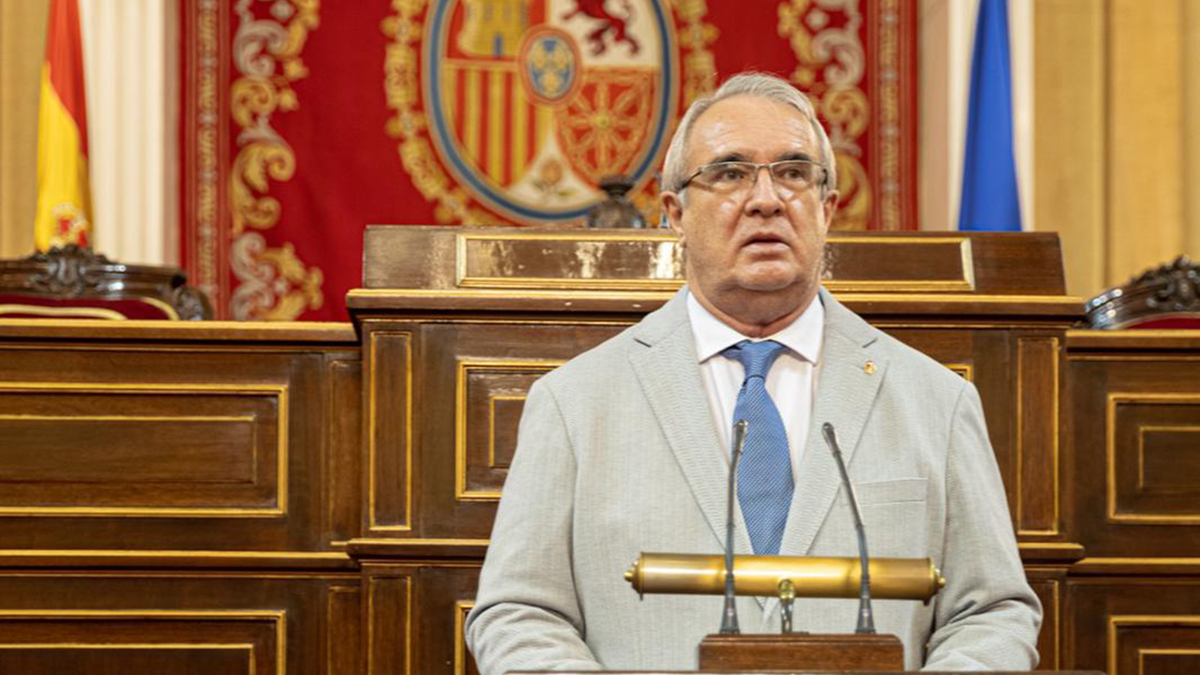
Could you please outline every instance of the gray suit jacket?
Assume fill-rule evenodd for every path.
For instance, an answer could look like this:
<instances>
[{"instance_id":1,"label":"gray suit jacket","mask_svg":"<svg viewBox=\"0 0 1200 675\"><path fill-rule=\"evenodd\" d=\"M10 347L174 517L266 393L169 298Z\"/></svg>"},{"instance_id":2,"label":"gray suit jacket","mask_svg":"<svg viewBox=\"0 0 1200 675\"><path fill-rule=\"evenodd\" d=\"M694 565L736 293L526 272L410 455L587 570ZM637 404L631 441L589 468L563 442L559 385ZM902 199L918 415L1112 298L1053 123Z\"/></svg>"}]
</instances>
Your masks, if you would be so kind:
<instances>
[{"instance_id":1,"label":"gray suit jacket","mask_svg":"<svg viewBox=\"0 0 1200 675\"><path fill-rule=\"evenodd\" d=\"M473 611L466 624L466 641L484 675L499 675L513 669L696 669L698 641L719 628L722 600L719 596L638 596L622 576L641 552L722 553L728 456L712 423L686 310L686 290L638 324L540 379L529 393L519 431L518 448L504 490ZM1041 618L1040 605L1025 580L998 471L975 388L943 366L868 325L822 290L827 323L811 423L781 549L781 555L856 556L854 529L836 467L820 436L821 422L834 423L861 506L872 556L932 557L948 584L928 606L914 601L875 601L877 629L903 639L907 667L949 670L1026 669L1037 663L1035 644ZM800 600L796 603L795 630L842 633L854 631L857 600ZM738 599L742 632L778 632L778 600ZM736 552L752 551L739 511Z\"/></svg>"}]
</instances>

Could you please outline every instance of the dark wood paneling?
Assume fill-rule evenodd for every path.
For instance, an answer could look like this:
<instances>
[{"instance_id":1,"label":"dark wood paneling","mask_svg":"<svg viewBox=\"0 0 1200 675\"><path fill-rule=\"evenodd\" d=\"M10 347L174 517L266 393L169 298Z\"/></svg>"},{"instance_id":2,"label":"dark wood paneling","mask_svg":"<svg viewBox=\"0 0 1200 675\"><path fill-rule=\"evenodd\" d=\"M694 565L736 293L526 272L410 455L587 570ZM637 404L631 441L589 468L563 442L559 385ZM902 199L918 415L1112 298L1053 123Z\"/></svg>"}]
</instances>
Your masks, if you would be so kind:
<instances>
[{"instance_id":1,"label":"dark wood paneling","mask_svg":"<svg viewBox=\"0 0 1200 675\"><path fill-rule=\"evenodd\" d=\"M499 499L510 462L516 450L517 433L526 395L535 381L561 363L556 361L530 362L511 360L465 358L458 361L456 382L455 465L455 497L460 500L495 501Z\"/></svg>"},{"instance_id":2,"label":"dark wood paneling","mask_svg":"<svg viewBox=\"0 0 1200 675\"><path fill-rule=\"evenodd\" d=\"M207 645L197 643L178 646L140 645L133 647L97 647L84 644L67 648L34 646L0 649L0 671L32 675L70 673L86 673L90 675L122 675L126 673L204 673L208 675L254 675L260 672L276 672L274 668L267 670L256 670L257 655L250 646L217 644Z\"/></svg>"},{"instance_id":3,"label":"dark wood paneling","mask_svg":"<svg viewBox=\"0 0 1200 675\"><path fill-rule=\"evenodd\" d=\"M360 534L361 469L357 466L361 431L360 347L335 338L353 338L353 332L317 325L306 331L229 327L220 335L207 325L163 328L147 324L140 339L125 326L77 325L73 337L65 330L72 322L11 322L0 327L0 433L5 451L0 458L0 544L3 549L62 551L81 548L130 556L139 551L319 551ZM42 326L42 335L31 334L28 325Z\"/></svg>"},{"instance_id":4,"label":"dark wood paneling","mask_svg":"<svg viewBox=\"0 0 1200 675\"><path fill-rule=\"evenodd\" d=\"M1015 404L1017 483L1013 490L1016 496L1013 512L1019 536L1056 536L1059 532L1059 416L1060 372L1062 360L1060 336L1017 337L1017 387Z\"/></svg>"},{"instance_id":5,"label":"dark wood paneling","mask_svg":"<svg viewBox=\"0 0 1200 675\"><path fill-rule=\"evenodd\" d=\"M179 513L282 514L286 512L286 459L288 447L286 408L289 390L286 384L239 385L225 389L221 384L149 386L116 382L98 383L0 382L0 438L5 438L5 451L0 462L0 513L43 509L40 513L124 513L153 515Z\"/></svg>"},{"instance_id":6,"label":"dark wood paneling","mask_svg":"<svg viewBox=\"0 0 1200 675\"><path fill-rule=\"evenodd\" d=\"M413 416L414 350L412 331L374 326L364 332L366 380L366 414L364 434L367 439L367 506L365 528L372 535L412 531L413 488L412 429Z\"/></svg>"},{"instance_id":7,"label":"dark wood paneling","mask_svg":"<svg viewBox=\"0 0 1200 675\"><path fill-rule=\"evenodd\" d=\"M1200 547L1200 361L1195 356L1141 348L1137 352L1122 349L1110 339L1107 350L1085 349L1070 352L1069 363L1071 454L1075 457L1062 483L1080 541L1092 557L1196 557Z\"/></svg>"},{"instance_id":8,"label":"dark wood paneling","mask_svg":"<svg viewBox=\"0 0 1200 675\"><path fill-rule=\"evenodd\" d=\"M335 542L347 541L360 533L364 507L362 483L364 474L362 445L363 431L362 415L363 391L362 364L356 355L333 355L327 361L327 392L323 413L328 431L326 473L328 477L325 503L328 522L326 526L328 541Z\"/></svg>"},{"instance_id":9,"label":"dark wood paneling","mask_svg":"<svg viewBox=\"0 0 1200 675\"><path fill-rule=\"evenodd\" d=\"M1072 666L1082 668L1102 669L1109 675L1192 674L1200 652L1200 578L1186 579L1112 578L1070 580L1067 585L1072 617L1070 630Z\"/></svg>"},{"instance_id":10,"label":"dark wood paneling","mask_svg":"<svg viewBox=\"0 0 1200 675\"><path fill-rule=\"evenodd\" d=\"M326 620L324 626L325 643L324 647L326 658L323 672L329 675L347 674L352 675L363 672L362 626L368 625L363 622L361 593L356 585L336 585L328 587Z\"/></svg>"},{"instance_id":11,"label":"dark wood paneling","mask_svg":"<svg viewBox=\"0 0 1200 675\"><path fill-rule=\"evenodd\" d=\"M366 480L371 485L395 485L400 467L412 468L411 505L415 528L367 525L372 536L446 539L486 539L490 532L499 492L507 473L504 463L515 447L515 430L528 388L543 373L618 333L627 323L576 324L528 319L514 322L364 322L364 341L375 340L374 356L367 359L368 407L373 399L375 426L371 434L376 458ZM387 390L404 387L413 386L411 414L405 407L405 400ZM387 344L392 335L411 336L412 360L405 357L409 338ZM394 494L411 489L405 481ZM401 452L411 442L411 457ZM397 422L412 419L410 428ZM381 496L374 503L379 510Z\"/></svg>"},{"instance_id":12,"label":"dark wood paneling","mask_svg":"<svg viewBox=\"0 0 1200 675\"><path fill-rule=\"evenodd\" d=\"M1038 670L1056 670L1062 667L1061 641L1062 607L1062 589L1066 576L1065 572L1052 569L1033 569L1028 571L1030 585L1042 603L1043 611L1043 622L1037 645L1040 658Z\"/></svg>"},{"instance_id":13,"label":"dark wood paneling","mask_svg":"<svg viewBox=\"0 0 1200 675\"><path fill-rule=\"evenodd\" d=\"M393 550L391 561L380 563L364 562L363 571L368 589L368 603L373 637L368 646L368 673L374 675L413 672L445 673L449 675L479 675L474 660L464 646L463 629L465 618L473 604L481 561L467 564L443 562L403 562L403 552Z\"/></svg>"},{"instance_id":14,"label":"dark wood paneling","mask_svg":"<svg viewBox=\"0 0 1200 675\"><path fill-rule=\"evenodd\" d=\"M352 664L362 645L357 621L337 626L337 644L321 638L335 629L329 623L360 612L359 580L356 574L331 575L229 574L209 573L179 574L135 572L1 572L0 580L0 672L41 673L163 672L178 675L220 672L270 674L355 672L329 669L331 664Z\"/></svg>"},{"instance_id":15,"label":"dark wood paneling","mask_svg":"<svg viewBox=\"0 0 1200 675\"><path fill-rule=\"evenodd\" d=\"M409 308L387 293L362 297L361 344L347 326L250 327L228 324L189 327L0 324L0 430L27 443L0 462L0 630L9 616L19 638L35 625L63 637L109 641L103 649L0 649L6 671L245 672L248 660L204 646L226 637L251 645L272 612L284 612L286 670L301 673L474 673L462 641L462 623L472 600L526 391L545 370L614 335L660 302L649 293L504 297L481 295L413 298ZM1013 300L976 294L937 299L882 292L844 295L873 322L978 385L1033 586L1046 608L1041 668L1105 667L1110 657L1125 672L1192 672L1200 627L1199 495L1200 337L1064 333L1067 299ZM194 509L267 510L286 480L286 513L202 513ZM40 428L39 416L76 415L70 432ZM281 446L287 465L272 476L269 452ZM150 647L119 647L116 640L143 634ZM195 627L179 648L162 646L184 627ZM194 510L186 513L117 513L121 508ZM108 509L84 514L53 512L54 507ZM66 484L79 487L65 502L53 492ZM122 417L162 424L123 427ZM239 414L253 422L213 423ZM33 621L29 613L68 613ZM121 484L105 503L103 490Z\"/></svg>"},{"instance_id":16,"label":"dark wood paneling","mask_svg":"<svg viewBox=\"0 0 1200 675\"><path fill-rule=\"evenodd\" d=\"M600 292L624 289L678 288L683 282L683 257L673 233L664 230L592 229L414 227L368 226L364 240L364 286L369 289L451 289L481 286L508 289L539 289L589 288ZM875 232L839 232L828 237L827 285L838 291L880 291L894 293L958 292L1063 295L1066 290L1057 235L1047 233L970 233L908 232L882 236Z\"/></svg>"},{"instance_id":17,"label":"dark wood paneling","mask_svg":"<svg viewBox=\"0 0 1200 675\"><path fill-rule=\"evenodd\" d=\"M414 594L411 576L407 571L388 565L364 564L362 573L364 581L365 607L362 620L366 630L366 641L365 645L366 665L365 672L369 675L388 675L414 672L413 645L414 616L413 603Z\"/></svg>"},{"instance_id":18,"label":"dark wood paneling","mask_svg":"<svg viewBox=\"0 0 1200 675\"><path fill-rule=\"evenodd\" d=\"M1110 393L1106 445L1112 448L1111 467L1112 493L1110 511L1113 518L1122 522L1139 522L1156 517L1200 524L1200 392L1193 396L1174 394L1168 396L1144 392L1130 393Z\"/></svg>"},{"instance_id":19,"label":"dark wood paneling","mask_svg":"<svg viewBox=\"0 0 1200 675\"><path fill-rule=\"evenodd\" d=\"M123 666L156 666L171 669L165 672L201 672L197 668L217 668L221 672L281 674L285 670L286 625L283 613L230 612L223 616L213 613L178 611L170 613L145 612L141 615L107 611L82 614L47 611L6 617L0 609L0 625L4 628L0 642L0 670L7 672L89 672L87 668L101 662L110 671Z\"/></svg>"}]
</instances>

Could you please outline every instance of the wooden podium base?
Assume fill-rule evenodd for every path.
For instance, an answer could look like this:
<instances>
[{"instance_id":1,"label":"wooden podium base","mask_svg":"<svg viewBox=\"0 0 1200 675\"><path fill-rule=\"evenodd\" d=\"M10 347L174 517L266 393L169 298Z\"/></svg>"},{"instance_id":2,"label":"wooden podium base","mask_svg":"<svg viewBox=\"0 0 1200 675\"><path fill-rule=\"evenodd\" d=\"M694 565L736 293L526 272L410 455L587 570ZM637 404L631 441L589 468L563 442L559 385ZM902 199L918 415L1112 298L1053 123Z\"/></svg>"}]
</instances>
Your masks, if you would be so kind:
<instances>
[{"instance_id":1,"label":"wooden podium base","mask_svg":"<svg viewBox=\"0 0 1200 675\"><path fill-rule=\"evenodd\" d=\"M796 634L758 634L736 635L711 634L705 637L699 645L699 672L737 671L803 670L857 672L904 671L903 645L896 636L879 634Z\"/></svg>"}]
</instances>

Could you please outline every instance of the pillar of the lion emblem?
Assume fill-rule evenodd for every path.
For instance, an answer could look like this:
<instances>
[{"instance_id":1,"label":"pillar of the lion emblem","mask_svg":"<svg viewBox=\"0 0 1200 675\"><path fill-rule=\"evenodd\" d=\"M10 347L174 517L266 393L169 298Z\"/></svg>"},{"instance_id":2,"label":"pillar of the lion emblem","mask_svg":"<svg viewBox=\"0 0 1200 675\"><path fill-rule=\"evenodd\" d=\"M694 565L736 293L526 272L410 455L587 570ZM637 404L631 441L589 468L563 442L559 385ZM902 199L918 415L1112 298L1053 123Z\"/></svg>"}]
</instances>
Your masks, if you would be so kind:
<instances>
[{"instance_id":1,"label":"pillar of the lion emblem","mask_svg":"<svg viewBox=\"0 0 1200 675\"><path fill-rule=\"evenodd\" d=\"M565 22L581 14L597 23L597 27L586 36L591 45L593 55L598 56L607 50L606 36L611 32L613 44L624 42L628 44L631 54L637 54L641 47L633 36L627 34L626 29L635 16L630 0L623 0L625 17L614 15L606 6L608 0L575 0L575 8L561 17Z\"/></svg>"}]
</instances>

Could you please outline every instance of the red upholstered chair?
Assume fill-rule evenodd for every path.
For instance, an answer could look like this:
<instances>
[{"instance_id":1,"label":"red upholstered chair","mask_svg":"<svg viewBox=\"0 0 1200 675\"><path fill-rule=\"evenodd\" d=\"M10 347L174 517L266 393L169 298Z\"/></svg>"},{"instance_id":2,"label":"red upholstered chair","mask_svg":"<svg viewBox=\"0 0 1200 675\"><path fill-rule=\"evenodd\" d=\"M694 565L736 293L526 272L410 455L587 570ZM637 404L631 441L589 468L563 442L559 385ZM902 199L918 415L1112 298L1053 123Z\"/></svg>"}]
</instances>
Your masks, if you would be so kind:
<instances>
[{"instance_id":1,"label":"red upholstered chair","mask_svg":"<svg viewBox=\"0 0 1200 675\"><path fill-rule=\"evenodd\" d=\"M192 320L211 319L211 306L202 292L186 285L186 276L179 268L170 267L126 265L114 262L89 250L71 245L17 260L0 260L0 318L58 318Z\"/></svg>"},{"instance_id":2,"label":"red upholstered chair","mask_svg":"<svg viewBox=\"0 0 1200 675\"><path fill-rule=\"evenodd\" d=\"M1183 255L1172 263L1148 270L1125 285L1111 289L1090 300L1086 305L1088 325L1093 328L1108 329L1200 329L1200 267L1192 263Z\"/></svg>"}]
</instances>

